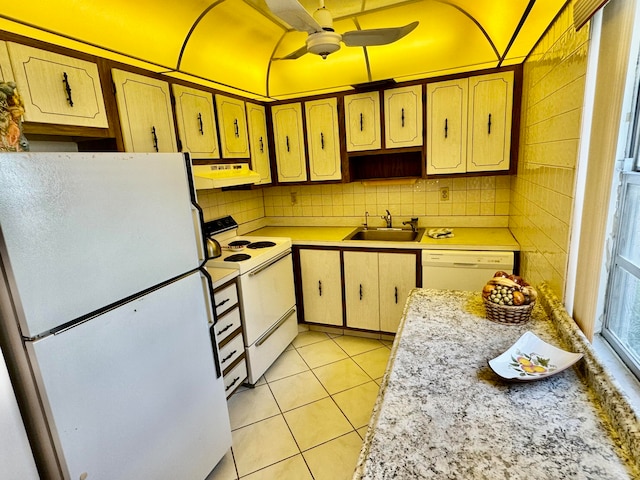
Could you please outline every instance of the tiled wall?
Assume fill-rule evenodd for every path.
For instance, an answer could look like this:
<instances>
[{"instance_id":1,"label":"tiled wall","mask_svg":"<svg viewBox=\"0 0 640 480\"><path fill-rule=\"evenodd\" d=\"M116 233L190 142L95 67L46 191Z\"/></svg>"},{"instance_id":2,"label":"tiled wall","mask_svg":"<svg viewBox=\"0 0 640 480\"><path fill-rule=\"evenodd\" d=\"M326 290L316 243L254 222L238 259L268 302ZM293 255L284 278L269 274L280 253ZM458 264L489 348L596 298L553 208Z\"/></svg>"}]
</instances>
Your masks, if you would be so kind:
<instances>
[{"instance_id":1,"label":"tiled wall","mask_svg":"<svg viewBox=\"0 0 640 480\"><path fill-rule=\"evenodd\" d=\"M241 190L233 191L207 190L197 190L198 203L202 207L204 215L204 220L208 221L223 216L232 215L239 224L245 223L263 218L265 214L262 190Z\"/></svg>"},{"instance_id":2,"label":"tiled wall","mask_svg":"<svg viewBox=\"0 0 640 480\"><path fill-rule=\"evenodd\" d=\"M419 180L413 185L392 185L366 186L361 183L281 186L245 191L198 190L198 200L203 209L206 221L225 215L232 215L240 224L254 221L265 217L279 217L281 222L288 218L304 223L314 224L314 220L332 218L328 223L359 225L366 211L370 213L374 226L378 216L384 214L387 208L397 218L419 216L421 225L438 226L506 226L509 213L510 176L487 176L468 178L432 180ZM440 188L449 188L448 199L440 199Z\"/></svg>"},{"instance_id":3,"label":"tiled wall","mask_svg":"<svg viewBox=\"0 0 640 480\"><path fill-rule=\"evenodd\" d=\"M456 179L428 180L419 180L413 185L385 185L371 186L356 182L345 184L323 185L286 186L265 189L264 196L265 212L266 216L288 217L292 216L315 217L356 217L360 219L366 211L375 216L384 214L387 208L394 215L409 217L478 216L505 216L509 214L509 188L510 180L508 176L488 176ZM440 190L443 186L449 188L448 199L441 199Z\"/></svg>"},{"instance_id":4,"label":"tiled wall","mask_svg":"<svg viewBox=\"0 0 640 480\"><path fill-rule=\"evenodd\" d=\"M518 173L512 180L509 227L521 246L521 274L534 285L545 280L559 298L563 298L569 247L575 179L586 72L589 32L588 24L577 33L573 26L572 2L570 2L534 50L524 65L524 72L520 151Z\"/></svg>"}]
</instances>

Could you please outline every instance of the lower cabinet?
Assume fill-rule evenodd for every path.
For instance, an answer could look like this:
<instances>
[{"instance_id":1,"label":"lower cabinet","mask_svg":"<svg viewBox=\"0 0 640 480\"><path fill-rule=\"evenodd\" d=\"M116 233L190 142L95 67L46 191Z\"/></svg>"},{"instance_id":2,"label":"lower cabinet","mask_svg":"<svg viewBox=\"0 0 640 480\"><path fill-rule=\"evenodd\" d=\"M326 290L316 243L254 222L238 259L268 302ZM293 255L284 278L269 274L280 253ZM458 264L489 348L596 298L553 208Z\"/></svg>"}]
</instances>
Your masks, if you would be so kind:
<instances>
[{"instance_id":1,"label":"lower cabinet","mask_svg":"<svg viewBox=\"0 0 640 480\"><path fill-rule=\"evenodd\" d=\"M346 304L346 327L387 332L396 332L409 291L417 286L416 264L417 258L415 253L358 252L344 251L344 258L345 300Z\"/></svg>"},{"instance_id":2,"label":"lower cabinet","mask_svg":"<svg viewBox=\"0 0 640 480\"><path fill-rule=\"evenodd\" d=\"M300 249L300 263L304 316L306 322L343 326L342 309L341 269L340 262L340 251L333 250Z\"/></svg>"},{"instance_id":3,"label":"lower cabinet","mask_svg":"<svg viewBox=\"0 0 640 480\"><path fill-rule=\"evenodd\" d=\"M419 285L419 250L397 251L380 251L328 250L299 247L299 284L298 295L302 294L303 320L310 323L359 329L395 333L398 327L409 291ZM343 309L346 315L343 320Z\"/></svg>"},{"instance_id":4,"label":"lower cabinet","mask_svg":"<svg viewBox=\"0 0 640 480\"><path fill-rule=\"evenodd\" d=\"M237 280L235 279L222 285L214 290L214 296L217 321L214 327L218 349L220 366L222 370L226 394L228 399L247 378L247 371L242 324L242 316L238 300Z\"/></svg>"}]
</instances>

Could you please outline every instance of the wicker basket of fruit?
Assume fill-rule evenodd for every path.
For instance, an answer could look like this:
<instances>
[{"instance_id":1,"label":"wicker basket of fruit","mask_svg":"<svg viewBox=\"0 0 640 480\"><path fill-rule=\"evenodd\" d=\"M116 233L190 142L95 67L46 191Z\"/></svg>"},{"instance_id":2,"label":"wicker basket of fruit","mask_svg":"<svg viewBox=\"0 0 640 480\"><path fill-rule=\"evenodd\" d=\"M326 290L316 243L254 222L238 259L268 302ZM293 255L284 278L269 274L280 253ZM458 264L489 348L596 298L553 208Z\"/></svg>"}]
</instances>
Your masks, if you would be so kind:
<instances>
[{"instance_id":1,"label":"wicker basket of fruit","mask_svg":"<svg viewBox=\"0 0 640 480\"><path fill-rule=\"evenodd\" d=\"M488 318L495 322L506 324L521 324L527 322L530 318L531 313L534 307L537 296L536 290L520 277L500 271L494 274L494 278L488 281L483 290L482 294Z\"/></svg>"}]
</instances>

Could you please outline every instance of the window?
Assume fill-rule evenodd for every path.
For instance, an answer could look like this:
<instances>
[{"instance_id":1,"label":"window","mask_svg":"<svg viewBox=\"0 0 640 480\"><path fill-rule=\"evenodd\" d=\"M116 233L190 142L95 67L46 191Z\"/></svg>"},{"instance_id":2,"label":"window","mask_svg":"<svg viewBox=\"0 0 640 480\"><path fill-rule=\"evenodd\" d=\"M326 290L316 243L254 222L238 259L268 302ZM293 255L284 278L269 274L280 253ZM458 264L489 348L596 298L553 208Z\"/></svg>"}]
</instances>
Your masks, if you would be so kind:
<instances>
[{"instance_id":1,"label":"window","mask_svg":"<svg viewBox=\"0 0 640 480\"><path fill-rule=\"evenodd\" d=\"M607 304L602 335L640 380L640 114L640 93L636 96L635 123L627 150L632 153L633 159L621 174L622 182L618 204L618 214L612 263L607 289Z\"/></svg>"}]
</instances>

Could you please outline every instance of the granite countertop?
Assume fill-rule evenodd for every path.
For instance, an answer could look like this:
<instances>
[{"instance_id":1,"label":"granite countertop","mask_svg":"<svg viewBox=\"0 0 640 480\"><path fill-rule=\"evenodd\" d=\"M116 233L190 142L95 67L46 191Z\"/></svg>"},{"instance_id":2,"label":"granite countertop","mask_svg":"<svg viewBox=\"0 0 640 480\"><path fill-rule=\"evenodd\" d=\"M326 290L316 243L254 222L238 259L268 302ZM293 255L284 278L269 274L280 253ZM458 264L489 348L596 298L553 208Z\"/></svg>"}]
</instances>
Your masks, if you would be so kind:
<instances>
[{"instance_id":1,"label":"granite countertop","mask_svg":"<svg viewBox=\"0 0 640 480\"><path fill-rule=\"evenodd\" d=\"M420 242L384 242L362 241L342 241L357 227L351 226L269 226L252 231L247 235L261 236L290 237L294 245L339 246L349 246L353 247L362 246L381 248L439 249L459 249L500 250L515 251L520 250L519 244L507 228L495 228L469 227L453 228L454 237L445 239L432 239L425 234Z\"/></svg>"},{"instance_id":2,"label":"granite countertop","mask_svg":"<svg viewBox=\"0 0 640 480\"><path fill-rule=\"evenodd\" d=\"M392 351L355 474L353 479L527 479L640 479L637 443L638 439L637 418L621 406L625 399L617 398L612 409L602 408L591 388L577 373L592 361L591 352L587 352L577 366L542 380L524 383L510 383L502 380L489 368L487 361L507 350L525 331L530 330L544 340L567 350L580 351L579 345L566 345L567 334L559 335L556 326L564 328L564 320L550 319L542 298L536 306L531 320L523 325L503 325L487 320L480 294L472 292L415 289L410 295ZM615 398L612 390L606 387L605 398ZM610 412L622 412L613 424ZM627 437L619 431L628 427Z\"/></svg>"}]
</instances>

